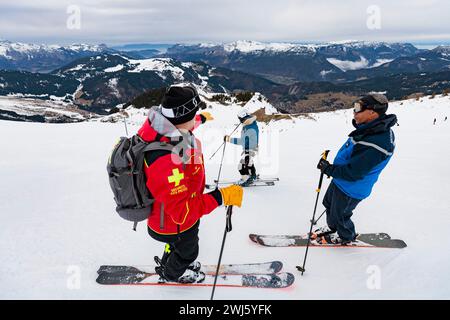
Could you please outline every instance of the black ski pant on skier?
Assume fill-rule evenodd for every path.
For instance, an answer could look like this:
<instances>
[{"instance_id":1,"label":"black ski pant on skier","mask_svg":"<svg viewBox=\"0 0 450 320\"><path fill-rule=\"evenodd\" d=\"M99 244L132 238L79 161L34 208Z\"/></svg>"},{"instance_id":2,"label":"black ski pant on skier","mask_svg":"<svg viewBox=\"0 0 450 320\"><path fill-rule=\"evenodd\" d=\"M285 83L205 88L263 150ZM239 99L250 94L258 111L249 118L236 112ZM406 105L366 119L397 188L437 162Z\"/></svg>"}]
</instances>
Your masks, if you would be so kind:
<instances>
[{"instance_id":1,"label":"black ski pant on skier","mask_svg":"<svg viewBox=\"0 0 450 320\"><path fill-rule=\"evenodd\" d=\"M199 229L199 221L193 227L186 231L178 234L170 235L165 235L159 234L148 228L149 235L155 240L166 243L166 246L161 261L161 265L164 269L164 274L168 280L175 281L180 277L181 277L191 263L197 259L199 251L199 239L198 235Z\"/></svg>"},{"instance_id":2,"label":"black ski pant on skier","mask_svg":"<svg viewBox=\"0 0 450 320\"><path fill-rule=\"evenodd\" d=\"M254 158L256 154L256 152L252 150L246 150L243 152L243 156L238 166L239 173L243 176L249 176L253 178L254 180L256 177L256 169L254 165Z\"/></svg>"},{"instance_id":3,"label":"black ski pant on skier","mask_svg":"<svg viewBox=\"0 0 450 320\"><path fill-rule=\"evenodd\" d=\"M356 235L355 227L351 219L354 210L361 200L355 199L348 196L343 192L332 182L331 182L327 190L323 200L323 205L325 206L326 210L327 223L329 228L337 232L340 238L345 242L349 242L355 240L357 233Z\"/></svg>"}]
</instances>

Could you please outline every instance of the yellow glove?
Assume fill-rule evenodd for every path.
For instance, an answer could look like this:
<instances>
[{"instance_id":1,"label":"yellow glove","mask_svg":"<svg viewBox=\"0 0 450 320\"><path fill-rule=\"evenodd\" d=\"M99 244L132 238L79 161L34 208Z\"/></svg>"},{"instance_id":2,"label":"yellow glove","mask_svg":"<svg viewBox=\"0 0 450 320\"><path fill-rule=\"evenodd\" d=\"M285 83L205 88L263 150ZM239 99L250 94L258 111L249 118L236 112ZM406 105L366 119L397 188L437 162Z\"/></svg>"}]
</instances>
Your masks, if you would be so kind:
<instances>
[{"instance_id":1,"label":"yellow glove","mask_svg":"<svg viewBox=\"0 0 450 320\"><path fill-rule=\"evenodd\" d=\"M214 119L210 113L206 111L205 112L201 112L200 114L201 120L202 118L202 123L206 123L204 122L209 121L214 120Z\"/></svg>"},{"instance_id":2,"label":"yellow glove","mask_svg":"<svg viewBox=\"0 0 450 320\"><path fill-rule=\"evenodd\" d=\"M236 185L232 185L218 190L221 192L223 205L228 206L236 206L241 207L243 198L243 188L240 186Z\"/></svg>"},{"instance_id":3,"label":"yellow glove","mask_svg":"<svg viewBox=\"0 0 450 320\"><path fill-rule=\"evenodd\" d=\"M226 142L230 142L230 138L231 140L230 136L226 135L225 137L224 135L224 141Z\"/></svg>"}]
</instances>

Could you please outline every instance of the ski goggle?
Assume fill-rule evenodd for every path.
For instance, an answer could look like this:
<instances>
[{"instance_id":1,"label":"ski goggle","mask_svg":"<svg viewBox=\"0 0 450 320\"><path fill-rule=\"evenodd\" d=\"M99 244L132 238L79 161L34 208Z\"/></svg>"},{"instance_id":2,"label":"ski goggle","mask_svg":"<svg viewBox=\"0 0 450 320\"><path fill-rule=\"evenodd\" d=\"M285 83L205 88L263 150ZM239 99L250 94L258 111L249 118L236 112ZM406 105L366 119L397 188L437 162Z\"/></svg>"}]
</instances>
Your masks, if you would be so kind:
<instances>
[{"instance_id":1,"label":"ski goggle","mask_svg":"<svg viewBox=\"0 0 450 320\"><path fill-rule=\"evenodd\" d=\"M353 109L354 113L359 113L364 111L367 109L359 102L355 102L353 105Z\"/></svg>"},{"instance_id":2,"label":"ski goggle","mask_svg":"<svg viewBox=\"0 0 450 320\"><path fill-rule=\"evenodd\" d=\"M368 109L372 110L376 110L387 109L388 101L385 96L374 94L365 97L353 103L353 107L354 113L359 113L364 111Z\"/></svg>"}]
</instances>

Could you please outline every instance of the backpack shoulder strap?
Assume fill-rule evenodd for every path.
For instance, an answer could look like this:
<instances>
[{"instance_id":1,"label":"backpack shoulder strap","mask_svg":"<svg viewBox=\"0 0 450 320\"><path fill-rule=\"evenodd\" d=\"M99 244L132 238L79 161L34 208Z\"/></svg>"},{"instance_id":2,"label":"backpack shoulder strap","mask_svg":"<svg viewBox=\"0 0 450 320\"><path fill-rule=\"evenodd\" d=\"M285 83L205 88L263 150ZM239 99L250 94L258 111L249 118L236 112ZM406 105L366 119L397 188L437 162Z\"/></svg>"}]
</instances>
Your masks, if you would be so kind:
<instances>
[{"instance_id":1,"label":"backpack shoulder strap","mask_svg":"<svg viewBox=\"0 0 450 320\"><path fill-rule=\"evenodd\" d=\"M151 151L160 150L166 151L173 152L175 148L176 147L168 143L159 141L155 141L150 143L143 149L143 152Z\"/></svg>"},{"instance_id":2,"label":"backpack shoulder strap","mask_svg":"<svg viewBox=\"0 0 450 320\"><path fill-rule=\"evenodd\" d=\"M182 145L181 144L175 145L170 144L170 143L160 141L156 141L149 143L143 150L144 153L150 151L165 151L173 153L181 157L181 159L183 164L183 168L184 170L186 164L189 160L190 159L186 156L181 156L181 155L182 153L182 149L181 151Z\"/></svg>"}]
</instances>

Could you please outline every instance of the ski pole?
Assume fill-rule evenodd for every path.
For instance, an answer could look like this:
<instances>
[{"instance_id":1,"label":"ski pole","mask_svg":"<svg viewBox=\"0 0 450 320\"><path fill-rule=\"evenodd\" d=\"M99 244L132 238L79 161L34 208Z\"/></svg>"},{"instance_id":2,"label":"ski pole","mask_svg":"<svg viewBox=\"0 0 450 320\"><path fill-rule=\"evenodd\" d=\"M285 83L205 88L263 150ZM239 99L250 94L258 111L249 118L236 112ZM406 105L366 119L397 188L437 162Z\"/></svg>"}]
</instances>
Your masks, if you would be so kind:
<instances>
[{"instance_id":1,"label":"ski pole","mask_svg":"<svg viewBox=\"0 0 450 320\"><path fill-rule=\"evenodd\" d=\"M318 187L316 190L317 195L316 197L314 209L313 214L313 218L312 216L310 230L308 234L308 240L302 267L298 266L295 267L300 271L302 276L305 271L305 266L309 247L311 239L311 234L315 219L315 215L317 207L319 197L322 184L324 175L323 171L322 173L321 171ZM325 161L326 160L329 152L331 151L327 150L326 150L322 153L322 157Z\"/></svg>"},{"instance_id":2,"label":"ski pole","mask_svg":"<svg viewBox=\"0 0 450 320\"><path fill-rule=\"evenodd\" d=\"M318 217L315 221L311 220L309 221L313 223L313 225L316 225L318 222L322 217L325 213L326 212L326 208L321 215L320 214L319 219Z\"/></svg>"},{"instance_id":3,"label":"ski pole","mask_svg":"<svg viewBox=\"0 0 450 320\"><path fill-rule=\"evenodd\" d=\"M227 210L226 217L226 225L224 233L220 252L214 282L212 291L211 296L211 300L213 300L219 271L222 257L227 233L231 231L232 229L231 219L232 211L232 206L228 206L226 210ZM221 173L222 166L224 158L226 146L224 143L223 147L223 151L217 180L216 189L217 189L219 184Z\"/></svg>"},{"instance_id":4,"label":"ski pole","mask_svg":"<svg viewBox=\"0 0 450 320\"><path fill-rule=\"evenodd\" d=\"M226 145L224 140L223 149L223 151L221 160L218 174L216 185L216 189L218 188L221 174L222 167L225 153Z\"/></svg>"},{"instance_id":5,"label":"ski pole","mask_svg":"<svg viewBox=\"0 0 450 320\"><path fill-rule=\"evenodd\" d=\"M128 136L128 132L127 128L126 119L128 114L124 111L122 113L124 116L123 120L125 128L126 134L127 138Z\"/></svg>"},{"instance_id":6,"label":"ski pole","mask_svg":"<svg viewBox=\"0 0 450 320\"><path fill-rule=\"evenodd\" d=\"M231 220L233 206L229 206L227 207L226 220L226 225L223 237L220 253L218 262L213 286L210 300L213 300L219 271L220 269L221 261L223 253L225 243L227 234L228 232L232 231L232 227Z\"/></svg>"},{"instance_id":7,"label":"ski pole","mask_svg":"<svg viewBox=\"0 0 450 320\"><path fill-rule=\"evenodd\" d=\"M213 154L209 159L210 161L215 155L221 148L226 142L225 140L220 146ZM240 122L229 135L230 136L236 131L241 124Z\"/></svg>"}]
</instances>

